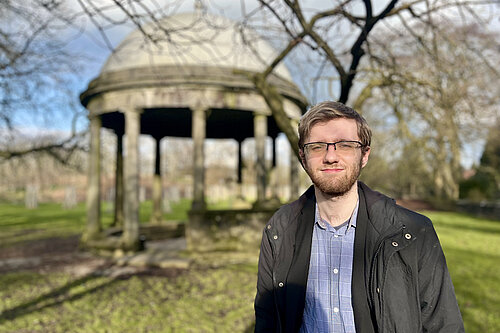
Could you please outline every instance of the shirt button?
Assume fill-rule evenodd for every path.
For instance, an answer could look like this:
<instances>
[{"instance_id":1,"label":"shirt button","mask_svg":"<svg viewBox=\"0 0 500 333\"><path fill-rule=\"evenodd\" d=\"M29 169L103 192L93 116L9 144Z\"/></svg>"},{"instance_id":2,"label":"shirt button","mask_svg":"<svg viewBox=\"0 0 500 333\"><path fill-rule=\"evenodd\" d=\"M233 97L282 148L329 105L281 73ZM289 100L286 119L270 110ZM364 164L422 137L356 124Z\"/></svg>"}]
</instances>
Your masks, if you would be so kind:
<instances>
[{"instance_id":1,"label":"shirt button","mask_svg":"<svg viewBox=\"0 0 500 333\"><path fill-rule=\"evenodd\" d=\"M397 247L399 244L397 242L393 241L392 244L392 246Z\"/></svg>"},{"instance_id":2,"label":"shirt button","mask_svg":"<svg viewBox=\"0 0 500 333\"><path fill-rule=\"evenodd\" d=\"M336 234L334 234L334 237L336 238L340 237Z\"/></svg>"},{"instance_id":3,"label":"shirt button","mask_svg":"<svg viewBox=\"0 0 500 333\"><path fill-rule=\"evenodd\" d=\"M333 310L336 314L337 313L339 312L339 308L338 307L334 307Z\"/></svg>"},{"instance_id":4,"label":"shirt button","mask_svg":"<svg viewBox=\"0 0 500 333\"><path fill-rule=\"evenodd\" d=\"M276 236L275 234L273 237L274 240L277 240L278 238L277 234Z\"/></svg>"},{"instance_id":5,"label":"shirt button","mask_svg":"<svg viewBox=\"0 0 500 333\"><path fill-rule=\"evenodd\" d=\"M278 286L281 287L285 286L284 285L284 283L283 282L279 282Z\"/></svg>"},{"instance_id":6,"label":"shirt button","mask_svg":"<svg viewBox=\"0 0 500 333\"><path fill-rule=\"evenodd\" d=\"M410 240L412 237L412 235L408 233L407 233L403 236L407 239Z\"/></svg>"},{"instance_id":7,"label":"shirt button","mask_svg":"<svg viewBox=\"0 0 500 333\"><path fill-rule=\"evenodd\" d=\"M267 228L268 230L271 229L271 225L267 225Z\"/></svg>"},{"instance_id":8,"label":"shirt button","mask_svg":"<svg viewBox=\"0 0 500 333\"><path fill-rule=\"evenodd\" d=\"M333 270L334 274L338 274L339 270L336 268L334 269Z\"/></svg>"}]
</instances>

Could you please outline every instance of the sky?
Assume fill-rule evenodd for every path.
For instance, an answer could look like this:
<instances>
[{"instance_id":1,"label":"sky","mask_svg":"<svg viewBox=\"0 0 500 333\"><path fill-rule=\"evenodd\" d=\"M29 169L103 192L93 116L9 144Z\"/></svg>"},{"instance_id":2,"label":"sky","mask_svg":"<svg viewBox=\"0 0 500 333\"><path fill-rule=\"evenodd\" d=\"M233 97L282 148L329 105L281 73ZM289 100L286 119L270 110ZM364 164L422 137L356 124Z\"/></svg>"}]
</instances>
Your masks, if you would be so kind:
<instances>
[{"instance_id":1,"label":"sky","mask_svg":"<svg viewBox=\"0 0 500 333\"><path fill-rule=\"evenodd\" d=\"M83 77L80 88L84 90L91 79L97 77L102 66L111 53L95 27L88 20L85 24L85 32L71 42L68 46L77 52L91 56L94 61L89 61L82 75ZM241 19L242 15L250 12L258 6L257 0L208 0L206 2L211 12L222 15L237 21ZM129 24L115 26L106 30L106 35L113 46L117 46L135 27ZM190 12L196 9L196 0L182 0L179 6L169 8L171 14L175 13ZM316 8L328 8L330 1L326 0L304 0L300 2L305 12L308 12L308 7L312 10ZM374 1L374 12L377 13L383 8L380 6L388 1ZM70 0L68 6L77 10L80 8L76 0ZM152 1L144 1L147 3Z\"/></svg>"},{"instance_id":2,"label":"sky","mask_svg":"<svg viewBox=\"0 0 500 333\"><path fill-rule=\"evenodd\" d=\"M69 89L74 92L75 105L78 105L79 94L85 90L91 80L98 76L102 66L110 55L111 51L107 46L94 25L87 19L83 19L77 23L84 29L82 33L70 32L73 36L67 46L73 53L84 55L87 59L78 76ZM257 2L253 0L249 1L221 0L207 1L211 11L228 17L237 20L241 17L243 11L250 12L257 6ZM22 122L28 130L35 128L40 131L69 131L69 124L71 120L67 120L68 114L62 110L56 113L52 120L42 126L38 123L31 124L24 118ZM130 25L118 25L106 29L106 36L113 47L119 44L135 27ZM473 145L467 146L464 151L463 164L468 167L479 160L482 142L478 142ZM167 9L171 13L189 12L195 9L196 0L187 0L180 2L179 6L172 7ZM329 0L307 0L302 2L303 8L320 8L328 6ZM87 125L86 117L80 117L78 121L78 129L84 129ZM76 9L80 8L77 0L69 0L67 4L69 8ZM374 12L380 12L383 1L375 1ZM329 97L320 92L317 98L321 100ZM86 113L83 107L79 106L82 113ZM109 12L111 16L116 15Z\"/></svg>"}]
</instances>

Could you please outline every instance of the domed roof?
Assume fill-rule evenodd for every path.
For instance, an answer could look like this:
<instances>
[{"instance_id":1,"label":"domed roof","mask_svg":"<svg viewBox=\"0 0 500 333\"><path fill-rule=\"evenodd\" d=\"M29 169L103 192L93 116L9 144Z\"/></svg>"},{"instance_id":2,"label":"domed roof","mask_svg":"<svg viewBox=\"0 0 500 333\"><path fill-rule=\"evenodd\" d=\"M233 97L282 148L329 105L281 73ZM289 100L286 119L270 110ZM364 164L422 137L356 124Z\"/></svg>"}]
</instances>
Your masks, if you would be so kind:
<instances>
[{"instance_id":1,"label":"domed roof","mask_svg":"<svg viewBox=\"0 0 500 333\"><path fill-rule=\"evenodd\" d=\"M254 31L247 29L242 33L237 22L228 19L224 17L199 12L179 14L167 17L155 23L144 26L144 31L136 30L129 34L119 45L103 66L100 74L130 69L170 65L171 66L195 66L222 67L257 72L263 71L278 53ZM282 63L275 68L275 74L287 80L292 81L291 76L287 68ZM149 39L145 37L145 33L151 37ZM157 39L156 44L150 41Z\"/></svg>"}]
</instances>

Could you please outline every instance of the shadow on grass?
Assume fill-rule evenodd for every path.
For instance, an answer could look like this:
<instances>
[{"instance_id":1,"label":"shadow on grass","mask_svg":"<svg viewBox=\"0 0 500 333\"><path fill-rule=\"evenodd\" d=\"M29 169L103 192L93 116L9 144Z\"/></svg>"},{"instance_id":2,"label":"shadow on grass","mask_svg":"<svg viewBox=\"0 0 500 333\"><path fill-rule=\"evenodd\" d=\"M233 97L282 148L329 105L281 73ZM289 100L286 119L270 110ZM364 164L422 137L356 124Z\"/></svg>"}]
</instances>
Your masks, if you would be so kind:
<instances>
[{"instance_id":1,"label":"shadow on grass","mask_svg":"<svg viewBox=\"0 0 500 333\"><path fill-rule=\"evenodd\" d=\"M244 330L244 333L253 333L255 330L255 322L254 322Z\"/></svg>"},{"instance_id":2,"label":"shadow on grass","mask_svg":"<svg viewBox=\"0 0 500 333\"><path fill-rule=\"evenodd\" d=\"M111 285L122 278L118 277L102 283L96 286L71 295L67 295L72 289L83 285L91 281L101 277L95 273L101 269L109 267L109 265L103 265L98 267L93 271L83 277L68 283L61 287L51 291L25 303L6 310L0 313L0 325L4 323L18 318L31 313L62 304L62 303L77 300L87 295L98 291Z\"/></svg>"}]
</instances>

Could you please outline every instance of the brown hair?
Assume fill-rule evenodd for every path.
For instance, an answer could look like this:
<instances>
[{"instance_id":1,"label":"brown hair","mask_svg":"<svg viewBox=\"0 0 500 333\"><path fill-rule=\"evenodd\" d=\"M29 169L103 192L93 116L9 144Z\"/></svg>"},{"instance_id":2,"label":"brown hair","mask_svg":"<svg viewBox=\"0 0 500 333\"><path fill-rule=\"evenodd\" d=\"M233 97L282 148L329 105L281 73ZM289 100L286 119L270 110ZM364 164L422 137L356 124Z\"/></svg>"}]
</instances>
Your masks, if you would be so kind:
<instances>
[{"instance_id":1,"label":"brown hair","mask_svg":"<svg viewBox=\"0 0 500 333\"><path fill-rule=\"evenodd\" d=\"M305 138L309 136L311 128L318 123L326 122L333 119L342 118L354 119L357 124L358 136L364 147L363 152L365 152L367 148L371 143L371 130L363 117L353 109L339 102L327 101L316 104L313 106L301 117L298 128L299 134L299 149L303 148Z\"/></svg>"}]
</instances>

